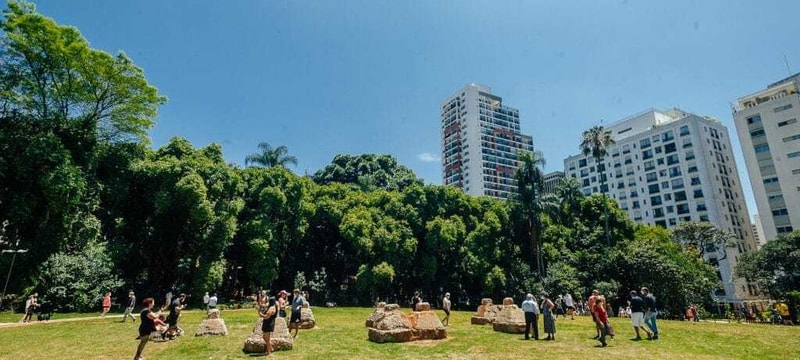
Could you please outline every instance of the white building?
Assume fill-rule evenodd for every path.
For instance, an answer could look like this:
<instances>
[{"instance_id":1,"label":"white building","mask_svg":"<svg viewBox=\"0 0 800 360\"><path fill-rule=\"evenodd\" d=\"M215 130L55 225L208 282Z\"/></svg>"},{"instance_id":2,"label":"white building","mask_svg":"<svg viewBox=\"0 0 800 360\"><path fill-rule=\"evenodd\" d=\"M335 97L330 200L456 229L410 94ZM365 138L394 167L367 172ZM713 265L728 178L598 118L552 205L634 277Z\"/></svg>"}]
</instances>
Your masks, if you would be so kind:
<instances>
[{"instance_id":1,"label":"white building","mask_svg":"<svg viewBox=\"0 0 800 360\"><path fill-rule=\"evenodd\" d=\"M766 243L766 241L763 235L764 231L759 215L755 214L753 217L753 221L752 226L753 231L754 239L759 249Z\"/></svg>"},{"instance_id":2,"label":"white building","mask_svg":"<svg viewBox=\"0 0 800 360\"><path fill-rule=\"evenodd\" d=\"M553 193L555 189L565 178L565 173L561 171L554 171L544 175L544 193Z\"/></svg>"},{"instance_id":3,"label":"white building","mask_svg":"<svg viewBox=\"0 0 800 360\"><path fill-rule=\"evenodd\" d=\"M735 124L744 156L763 231L760 235L764 242L772 240L778 235L800 229L800 124L798 120L800 116L800 73L770 85L765 89L758 92L741 98L731 105Z\"/></svg>"},{"instance_id":4,"label":"white building","mask_svg":"<svg viewBox=\"0 0 800 360\"><path fill-rule=\"evenodd\" d=\"M514 175L518 167L518 151L533 151L532 137L520 133L519 110L503 105L501 98L491 93L491 89L483 85L469 84L444 101L441 106L442 154L443 184L460 188L469 195L482 195L506 199L516 192L516 183Z\"/></svg>"},{"instance_id":5,"label":"white building","mask_svg":"<svg viewBox=\"0 0 800 360\"><path fill-rule=\"evenodd\" d=\"M717 295L729 301L753 297L756 289L750 286L742 279L733 279L733 272L740 253L757 249L751 231L749 216L733 156L727 129L716 120L675 109L660 111L651 109L606 126L616 143L608 148L608 154L600 165L590 156L578 155L565 158L566 176L576 178L587 195L601 190L618 202L634 221L670 228L687 221L707 221L735 235L735 246L725 249L725 256L716 253L706 254L706 260L717 266L725 292ZM601 176L608 179L601 187Z\"/></svg>"}]
</instances>

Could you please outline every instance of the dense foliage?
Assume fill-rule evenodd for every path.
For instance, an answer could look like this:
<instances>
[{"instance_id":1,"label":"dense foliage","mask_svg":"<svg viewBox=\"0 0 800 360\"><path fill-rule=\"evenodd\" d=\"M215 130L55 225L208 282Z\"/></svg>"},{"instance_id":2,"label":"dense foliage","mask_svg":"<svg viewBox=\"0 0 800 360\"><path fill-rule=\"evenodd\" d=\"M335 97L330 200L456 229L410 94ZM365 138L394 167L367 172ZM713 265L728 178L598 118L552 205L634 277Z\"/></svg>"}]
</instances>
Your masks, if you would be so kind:
<instances>
[{"instance_id":1,"label":"dense foliage","mask_svg":"<svg viewBox=\"0 0 800 360\"><path fill-rule=\"evenodd\" d=\"M584 297L593 288L602 289L616 305L623 301L616 295L647 284L660 298L664 306L673 309L707 297L717 278L712 268L700 260L698 248L674 242L666 230L634 224L614 201L600 194L584 198L574 181L565 181L553 195L543 195L539 153L526 157L526 165L517 176L521 183L521 196L511 202L470 196L452 187L427 185L389 155L337 155L331 164L310 177L298 176L282 166L296 162L285 147L273 148L265 143L247 161L259 167L240 168L225 163L220 145L212 144L198 149L184 139L175 138L155 151L147 147L146 131L152 124L158 105L164 100L125 55L112 56L91 48L74 28L60 26L33 11L32 5L11 1L4 17L0 75L3 79L0 130L0 219L8 220L0 247L30 249L18 257L9 291L18 294L37 291L61 310L88 310L96 306L101 292L110 291L120 298L130 287L143 297L159 296L171 288L193 295L193 303L207 290L230 300L265 288L274 291L299 286L311 291L311 303L370 304L377 299L406 303L415 290L434 303L445 292L451 292L455 307L474 307L481 297L499 298L544 290ZM9 256L0 257L0 269L8 268Z\"/></svg>"}]
</instances>

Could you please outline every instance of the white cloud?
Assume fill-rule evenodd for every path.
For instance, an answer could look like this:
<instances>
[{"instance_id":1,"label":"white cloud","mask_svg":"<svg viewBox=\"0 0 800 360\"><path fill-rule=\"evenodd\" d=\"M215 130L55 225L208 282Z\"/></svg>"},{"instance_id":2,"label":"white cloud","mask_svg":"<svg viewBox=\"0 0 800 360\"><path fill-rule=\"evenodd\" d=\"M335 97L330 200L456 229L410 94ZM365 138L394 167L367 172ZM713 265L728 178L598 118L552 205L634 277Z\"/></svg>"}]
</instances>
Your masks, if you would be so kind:
<instances>
[{"instance_id":1,"label":"white cloud","mask_svg":"<svg viewBox=\"0 0 800 360\"><path fill-rule=\"evenodd\" d=\"M440 157L431 153L425 152L427 153L422 153L418 155L418 159L423 162L438 162L440 161Z\"/></svg>"}]
</instances>

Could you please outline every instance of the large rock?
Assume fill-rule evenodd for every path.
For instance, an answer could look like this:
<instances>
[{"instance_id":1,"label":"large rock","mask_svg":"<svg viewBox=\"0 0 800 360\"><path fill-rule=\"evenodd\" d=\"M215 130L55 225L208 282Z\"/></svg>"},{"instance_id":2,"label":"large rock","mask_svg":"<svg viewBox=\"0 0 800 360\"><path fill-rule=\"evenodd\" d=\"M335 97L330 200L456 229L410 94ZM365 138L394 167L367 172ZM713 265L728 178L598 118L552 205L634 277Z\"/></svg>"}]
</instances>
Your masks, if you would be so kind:
<instances>
[{"instance_id":1,"label":"large rock","mask_svg":"<svg viewBox=\"0 0 800 360\"><path fill-rule=\"evenodd\" d=\"M380 302L377 306L373 311L373 312L367 319L365 323L365 326L369 328L374 326L374 322L379 318L383 316L384 309L386 305L385 302Z\"/></svg>"},{"instance_id":2,"label":"large rock","mask_svg":"<svg viewBox=\"0 0 800 360\"><path fill-rule=\"evenodd\" d=\"M368 329L368 337L370 341L381 343L390 342L405 342L413 340L414 335L412 325L408 319L399 309L397 304L385 305L383 313L378 313L373 321L373 326Z\"/></svg>"},{"instance_id":3,"label":"large rock","mask_svg":"<svg viewBox=\"0 0 800 360\"><path fill-rule=\"evenodd\" d=\"M301 321L299 327L301 329L313 329L316 323L315 318L311 309L305 305L301 309Z\"/></svg>"},{"instance_id":4,"label":"large rock","mask_svg":"<svg viewBox=\"0 0 800 360\"><path fill-rule=\"evenodd\" d=\"M447 337L446 329L436 313L430 310L430 305L427 303L422 303L417 305L417 309L429 309L415 312L408 316L408 318L412 326L415 340L420 340L443 339Z\"/></svg>"},{"instance_id":5,"label":"large rock","mask_svg":"<svg viewBox=\"0 0 800 360\"><path fill-rule=\"evenodd\" d=\"M525 321L524 312L518 306L513 303L513 299L509 297L504 299L503 306L492 324L494 331L517 334L521 334L525 332Z\"/></svg>"},{"instance_id":6,"label":"large rock","mask_svg":"<svg viewBox=\"0 0 800 360\"><path fill-rule=\"evenodd\" d=\"M203 320L199 326L195 336L221 335L227 335L228 331L224 321L220 316L220 311L217 309L213 309L207 314L207 319Z\"/></svg>"},{"instance_id":7,"label":"large rock","mask_svg":"<svg viewBox=\"0 0 800 360\"><path fill-rule=\"evenodd\" d=\"M271 335L270 340L274 351L291 350L293 347L293 339L291 336L285 319L281 317L277 317L275 321L275 328ZM261 329L263 319L259 318L254 327L251 336L246 339L244 346L243 352L248 353L264 353L266 350Z\"/></svg>"},{"instance_id":8,"label":"large rock","mask_svg":"<svg viewBox=\"0 0 800 360\"><path fill-rule=\"evenodd\" d=\"M471 317L471 324L477 325L481 325L490 324L494 322L502 306L493 305L492 299L488 298L483 298L480 305L478 307L475 314Z\"/></svg>"}]
</instances>

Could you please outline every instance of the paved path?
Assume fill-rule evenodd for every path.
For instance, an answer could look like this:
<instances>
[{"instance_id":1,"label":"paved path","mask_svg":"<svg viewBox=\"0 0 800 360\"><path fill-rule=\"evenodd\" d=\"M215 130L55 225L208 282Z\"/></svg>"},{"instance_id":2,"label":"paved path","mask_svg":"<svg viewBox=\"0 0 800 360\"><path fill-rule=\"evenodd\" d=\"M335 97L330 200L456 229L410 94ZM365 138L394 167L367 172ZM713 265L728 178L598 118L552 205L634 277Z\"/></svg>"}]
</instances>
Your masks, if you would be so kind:
<instances>
[{"instance_id":1,"label":"paved path","mask_svg":"<svg viewBox=\"0 0 800 360\"><path fill-rule=\"evenodd\" d=\"M17 322L10 322L0 323L0 329L5 328L40 325L44 324L66 322L82 321L104 319L121 319L122 315L118 314L116 315L106 315L105 317L97 316L66 318L58 319L58 318L47 321L37 321L35 320L27 323ZM224 312L241 311L252 311L252 309L229 309ZM183 312L189 313L203 311L205 310L186 310ZM138 313L133 315L138 319ZM21 318L24 314L19 314Z\"/></svg>"}]
</instances>

